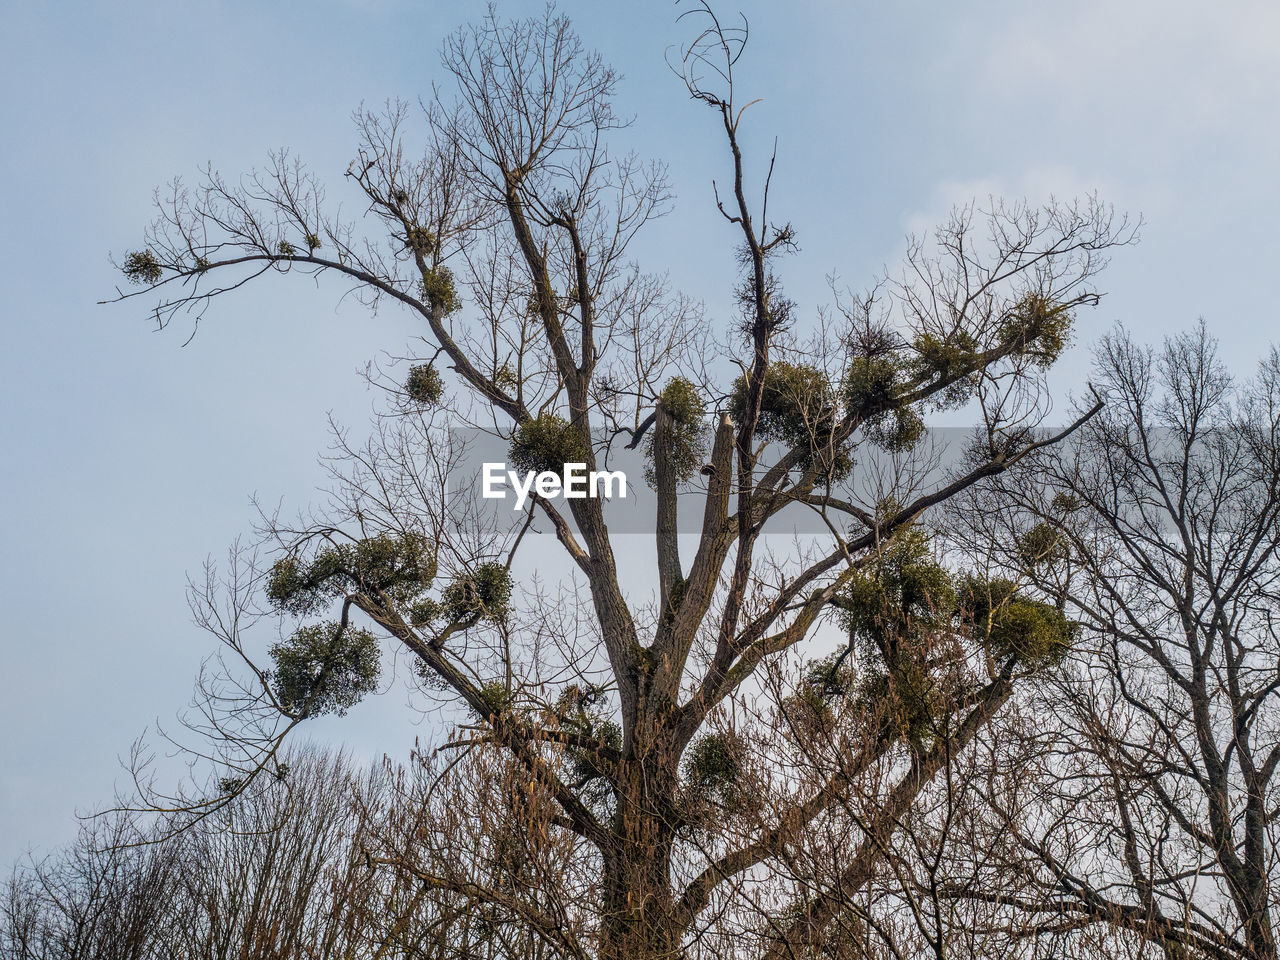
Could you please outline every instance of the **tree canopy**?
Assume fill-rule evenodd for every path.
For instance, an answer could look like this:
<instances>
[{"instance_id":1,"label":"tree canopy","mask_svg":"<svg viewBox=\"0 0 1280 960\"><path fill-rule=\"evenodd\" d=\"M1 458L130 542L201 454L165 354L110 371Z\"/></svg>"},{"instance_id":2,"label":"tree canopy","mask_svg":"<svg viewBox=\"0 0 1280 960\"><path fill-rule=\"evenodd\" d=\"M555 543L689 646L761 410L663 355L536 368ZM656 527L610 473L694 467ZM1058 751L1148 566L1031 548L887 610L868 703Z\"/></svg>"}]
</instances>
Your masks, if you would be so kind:
<instances>
[{"instance_id":1,"label":"tree canopy","mask_svg":"<svg viewBox=\"0 0 1280 960\"><path fill-rule=\"evenodd\" d=\"M1020 579L956 562L936 538L930 511L1054 449L1097 416L1103 402L1084 404L1061 429L1048 430L1045 373L1070 341L1076 313L1099 302L1095 277L1134 228L1101 202L969 204L907 247L905 263L821 314L807 312L783 292L786 257L798 254L796 230L768 205L776 157L749 157L741 135L751 102L741 91L748 32L695 3L679 19L689 35L674 64L687 94L706 107L725 148L713 198L726 224L722 256L740 267L732 316L715 317L630 256L633 238L673 206L662 164L610 151L619 77L554 13L507 21L493 14L445 39L439 84L419 109L400 103L356 114L357 146L345 180L365 205L362 218L342 219L315 174L286 152L235 181L212 172L164 191L142 245L119 264L162 327L272 273L338 281L371 310L404 309L422 324L422 349L387 386L389 401L365 445L340 437L328 502L294 521L267 515L256 546L239 546L192 591L197 619L230 651L226 675L206 678L193 724L219 769L214 788L166 794L139 772L140 803L180 831L233 809L279 771L286 737L313 715L345 711L378 688L380 656L390 649L412 661L421 695L447 706L451 727L439 746L469 772L476 823L503 809L522 837L520 850L419 859L404 843L367 853L370 867L410 873L427 889L462 897L496 924L516 924L546 957L859 956L871 921L865 905L903 828L1014 698L1060 664L1079 637L1078 614ZM517 469L607 468L620 449L643 449L658 504L643 548L612 528L600 498L556 499L535 492L518 524L502 525L447 490L458 474L460 429L499 438ZM978 424L959 449L943 452L924 428L930 413L963 406ZM627 582L618 560L648 550L652 582ZM777 538L780 518L815 517L821 534ZM1025 536L1016 544L1051 565L1057 540ZM511 837L454 827L487 849ZM262 658L261 633L275 622L283 634ZM537 579L519 574L528 555L539 556Z\"/></svg>"}]
</instances>

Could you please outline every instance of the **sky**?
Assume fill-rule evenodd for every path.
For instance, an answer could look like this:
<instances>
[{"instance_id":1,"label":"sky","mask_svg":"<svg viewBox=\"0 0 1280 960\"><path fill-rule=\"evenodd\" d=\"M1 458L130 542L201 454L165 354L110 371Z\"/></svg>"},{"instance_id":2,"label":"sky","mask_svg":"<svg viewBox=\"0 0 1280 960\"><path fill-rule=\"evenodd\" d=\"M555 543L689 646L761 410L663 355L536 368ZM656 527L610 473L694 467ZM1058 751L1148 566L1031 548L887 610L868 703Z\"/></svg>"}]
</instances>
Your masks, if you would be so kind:
<instances>
[{"instance_id":1,"label":"sky","mask_svg":"<svg viewBox=\"0 0 1280 960\"><path fill-rule=\"evenodd\" d=\"M134 737L183 708L211 641L192 626L184 597L186 577L252 525L251 496L300 510L323 478L316 459L327 443L327 416L362 431L375 399L359 375L367 361L402 352L421 331L392 309L371 317L334 285L281 277L215 304L188 346L189 327L153 332L140 301L102 306L120 281L108 258L138 247L154 188L209 163L230 177L263 162L268 150L286 145L335 185L354 154L353 109L430 92L442 36L485 10L482 3L367 0L259 2L2 4L0 8L0 283L0 490L5 508L0 556L0 865L70 840L80 815L108 803ZM1093 193L1145 222L1140 244L1118 251L1100 282L1102 305L1080 317L1077 342L1057 379L1063 397L1087 378L1090 341L1120 322L1151 343L1204 317L1233 369L1245 377L1278 326L1272 284L1280 254L1280 5L1244 0L1230 4L1083 0L1074 4L804 2L717 4L722 14L746 13L753 37L738 78L753 106L746 123L749 172L758 178L776 136L778 159L771 209L795 224L801 251L780 266L789 293L810 315L829 300L827 276L858 289L902 256L906 234L938 222L954 203L996 196L1039 202ZM621 143L668 162L678 203L634 248L637 258L724 317L734 276L734 234L713 209L711 182L729 171L712 112L690 101L663 58L690 33L673 4L570 1L558 7L624 76L617 107L637 119ZM309 735L368 757L400 757L435 728L410 710L398 686L341 719L317 721ZM500 14L527 14L541 5L499 0Z\"/></svg>"}]
</instances>

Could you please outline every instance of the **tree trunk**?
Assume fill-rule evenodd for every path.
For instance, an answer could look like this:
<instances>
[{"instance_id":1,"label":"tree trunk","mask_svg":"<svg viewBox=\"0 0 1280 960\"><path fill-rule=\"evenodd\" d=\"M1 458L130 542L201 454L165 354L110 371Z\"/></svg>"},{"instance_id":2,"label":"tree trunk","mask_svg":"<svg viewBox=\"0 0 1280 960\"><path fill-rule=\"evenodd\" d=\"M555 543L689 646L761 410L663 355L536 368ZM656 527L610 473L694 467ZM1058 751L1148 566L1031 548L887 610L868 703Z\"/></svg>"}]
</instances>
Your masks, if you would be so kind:
<instances>
[{"instance_id":1,"label":"tree trunk","mask_svg":"<svg viewBox=\"0 0 1280 960\"><path fill-rule=\"evenodd\" d=\"M1277 945L1266 904L1264 900L1247 914L1245 924L1245 936L1251 955L1259 960L1277 960Z\"/></svg>"},{"instance_id":2,"label":"tree trunk","mask_svg":"<svg viewBox=\"0 0 1280 960\"><path fill-rule=\"evenodd\" d=\"M656 765L633 758L624 764L619 786L617 812L614 818L615 842L605 858L602 896L604 909L599 957L603 960L675 960L681 956L680 933L675 921L670 869L673 831L669 816L670 800L664 796L655 796L654 786L673 782Z\"/></svg>"}]
</instances>

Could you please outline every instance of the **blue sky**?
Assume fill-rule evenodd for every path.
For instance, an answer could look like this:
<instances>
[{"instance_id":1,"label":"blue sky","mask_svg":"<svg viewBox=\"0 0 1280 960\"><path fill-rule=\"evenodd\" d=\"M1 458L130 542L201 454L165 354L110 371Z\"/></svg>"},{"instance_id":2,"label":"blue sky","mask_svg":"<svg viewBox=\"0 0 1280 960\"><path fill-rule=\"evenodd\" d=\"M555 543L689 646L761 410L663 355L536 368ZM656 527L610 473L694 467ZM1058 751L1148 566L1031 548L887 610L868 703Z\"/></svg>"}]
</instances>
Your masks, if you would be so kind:
<instances>
[{"instance_id":1,"label":"blue sky","mask_svg":"<svg viewBox=\"0 0 1280 960\"><path fill-rule=\"evenodd\" d=\"M0 10L0 216L0 364L0 488L6 508L0 563L0 861L67 840L76 814L109 799L121 756L145 726L182 708L209 641L191 626L183 597L185 576L251 524L250 494L300 508L321 477L315 458L326 442L326 412L361 430L373 401L357 371L383 351L400 352L418 330L394 311L370 318L353 303L338 304L341 288L281 278L215 306L188 348L184 331L151 332L141 303L97 307L118 283L107 258L137 246L154 187L209 162L229 175L262 162L268 149L288 144L334 185L353 154L352 109L429 91L442 33L483 12L482 4L386 1L212 2L7 4ZM782 265L785 283L805 311L827 302L826 275L860 287L901 254L905 232L936 222L954 202L994 194L1036 201L1093 192L1147 221L1141 245L1120 251L1103 279L1104 303L1082 318L1079 341L1058 381L1066 388L1086 376L1088 341L1119 320L1150 340L1206 317L1238 373L1246 374L1277 326L1272 283L1280 253L1280 7L1270 3L1080 2L1074 4L744 3L754 38L739 75L744 93L765 98L749 115L749 145L757 174L775 135L780 145L773 209L796 225L802 252ZM584 37L624 73L619 108L638 117L625 143L668 162L679 203L636 247L646 269L663 271L723 318L734 267L731 233L712 208L710 180L727 170L711 112L688 101L663 52L688 35L669 3L563 2ZM312 734L349 743L363 756L400 755L432 726L414 720L399 689ZM503 13L531 11L533 3L499 2Z\"/></svg>"}]
</instances>

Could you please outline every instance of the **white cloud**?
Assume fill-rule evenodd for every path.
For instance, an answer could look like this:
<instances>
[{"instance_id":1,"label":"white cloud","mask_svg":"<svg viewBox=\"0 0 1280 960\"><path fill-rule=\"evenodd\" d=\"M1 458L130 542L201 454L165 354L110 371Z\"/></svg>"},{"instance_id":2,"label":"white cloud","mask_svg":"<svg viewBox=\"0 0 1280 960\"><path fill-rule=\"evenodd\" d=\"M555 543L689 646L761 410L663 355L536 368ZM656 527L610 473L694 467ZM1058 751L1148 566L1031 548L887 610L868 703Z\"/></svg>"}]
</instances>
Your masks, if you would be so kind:
<instances>
[{"instance_id":1,"label":"white cloud","mask_svg":"<svg viewBox=\"0 0 1280 960\"><path fill-rule=\"evenodd\" d=\"M1107 177L1086 175L1067 165L1033 167L1014 177L991 176L968 180L945 180L936 184L924 206L903 216L905 234L924 234L945 220L953 209L976 201L979 207L986 206L991 198L1008 202L1025 202L1038 207L1052 201L1066 202L1096 194L1104 202L1117 203L1117 196L1124 192L1120 186Z\"/></svg>"},{"instance_id":2,"label":"white cloud","mask_svg":"<svg viewBox=\"0 0 1280 960\"><path fill-rule=\"evenodd\" d=\"M1049 104L1056 109L1065 108L1086 124L1099 120L1138 126L1175 140L1186 135L1247 127L1256 114L1275 111L1275 91L1280 88L1280 5L1254 0L1225 4L1131 0L1122 3L1088 0L1072 4L1028 4L977 40L981 77L989 98Z\"/></svg>"}]
</instances>

